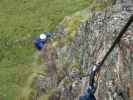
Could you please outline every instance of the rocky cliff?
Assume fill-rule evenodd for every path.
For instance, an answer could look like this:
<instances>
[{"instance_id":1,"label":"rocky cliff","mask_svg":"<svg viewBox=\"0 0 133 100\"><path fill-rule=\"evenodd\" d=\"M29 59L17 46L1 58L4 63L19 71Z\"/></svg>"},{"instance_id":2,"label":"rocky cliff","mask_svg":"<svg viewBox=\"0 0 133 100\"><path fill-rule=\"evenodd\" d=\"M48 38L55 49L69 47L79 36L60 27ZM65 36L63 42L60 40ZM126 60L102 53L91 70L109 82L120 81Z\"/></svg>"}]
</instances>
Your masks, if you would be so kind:
<instances>
[{"instance_id":1,"label":"rocky cliff","mask_svg":"<svg viewBox=\"0 0 133 100\"><path fill-rule=\"evenodd\" d=\"M133 12L133 4L131 0L114 0L113 5L109 6L105 9L99 10L99 8L92 9L88 8L82 11L77 13L70 17L69 16L65 17L63 21L59 25L57 28L57 31L63 34L57 39L49 41L45 48L40 53L41 62L45 62L40 66L44 73L38 74L34 79L33 86L36 91L30 98L32 100L78 100L80 95L82 95L84 91L87 87L89 82L89 76L82 78L82 75L87 74L94 65L100 61L108 50L121 29L127 21L129 17ZM99 84L95 95L96 95L97 100L133 100L133 24L132 24L119 43L112 52L104 64L101 71L100 76L98 83Z\"/></svg>"},{"instance_id":2,"label":"rocky cliff","mask_svg":"<svg viewBox=\"0 0 133 100\"><path fill-rule=\"evenodd\" d=\"M132 59L133 53L133 45L131 41L133 41L133 37L132 28L133 26L130 26L130 27L121 40L121 41L115 48L111 54L106 61L102 69L100 76L99 84L96 95L98 100L132 100L132 94L133 87L132 89L133 69L133 57ZM130 1L130 3L126 2L127 3L118 3L113 6L108 8L103 12L96 12L93 19L87 23L87 32L85 32L82 39L83 39L84 52L83 61L83 68L89 69L89 67L100 61L108 50L114 40L118 34L120 30L124 25L127 21L129 17L133 12L133 6Z\"/></svg>"}]
</instances>

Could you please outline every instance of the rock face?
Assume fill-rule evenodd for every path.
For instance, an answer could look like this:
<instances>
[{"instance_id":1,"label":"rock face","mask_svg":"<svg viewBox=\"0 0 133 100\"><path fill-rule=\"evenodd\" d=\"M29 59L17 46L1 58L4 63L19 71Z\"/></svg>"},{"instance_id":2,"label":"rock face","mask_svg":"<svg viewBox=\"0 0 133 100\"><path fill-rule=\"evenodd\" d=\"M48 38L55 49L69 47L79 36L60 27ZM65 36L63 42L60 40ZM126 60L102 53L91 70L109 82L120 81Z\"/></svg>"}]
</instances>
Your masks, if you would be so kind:
<instances>
[{"instance_id":1,"label":"rock face","mask_svg":"<svg viewBox=\"0 0 133 100\"><path fill-rule=\"evenodd\" d=\"M129 95L129 91L133 90L132 86L131 86L133 79L133 57L132 59L133 53L133 43L132 45L133 39L133 24L132 24L121 40L121 42L117 45L108 58L105 63L101 71L100 80L99 79L99 84L96 95L97 96L97 100L131 100L133 99L133 95L131 95L131 91ZM126 7L129 7L127 2L122 4L117 4L112 7L107 8L104 12L96 12L94 18L90 21L87 22L87 26L86 31L82 36L82 50L84 51L83 56L83 64L82 68L85 69L89 70L91 66L100 61L108 50L114 40L118 34L121 29L127 21L129 17L133 12L133 5L129 4L131 8L127 9Z\"/></svg>"},{"instance_id":2,"label":"rock face","mask_svg":"<svg viewBox=\"0 0 133 100\"><path fill-rule=\"evenodd\" d=\"M74 32L76 33L75 37L71 43L64 45L60 48L59 47L54 49L54 53L52 52L52 48L42 51L43 58L48 68L48 76L40 78L38 77L36 80L39 96L49 94L48 89L57 91L51 95L49 100L78 100L80 95L82 95L83 91L87 88L89 81L89 77L81 78L82 73L88 73L94 64L98 63L103 57L110 47L112 43L120 31L127 21L129 17L133 12L133 5L132 0L116 0L115 5L109 7L103 11L96 12L93 14L88 13L92 18L85 22L81 22L78 28ZM128 30L122 38L120 42L114 49L106 61L102 68L98 83L99 83L95 96L96 95L97 100L133 100L133 23ZM63 33L64 38L69 34L65 27L64 23L62 23L58 26L57 30ZM72 18L66 17L65 21L70 21ZM52 84L49 87L50 82ZM50 52L48 52L51 51L51 55Z\"/></svg>"}]
</instances>

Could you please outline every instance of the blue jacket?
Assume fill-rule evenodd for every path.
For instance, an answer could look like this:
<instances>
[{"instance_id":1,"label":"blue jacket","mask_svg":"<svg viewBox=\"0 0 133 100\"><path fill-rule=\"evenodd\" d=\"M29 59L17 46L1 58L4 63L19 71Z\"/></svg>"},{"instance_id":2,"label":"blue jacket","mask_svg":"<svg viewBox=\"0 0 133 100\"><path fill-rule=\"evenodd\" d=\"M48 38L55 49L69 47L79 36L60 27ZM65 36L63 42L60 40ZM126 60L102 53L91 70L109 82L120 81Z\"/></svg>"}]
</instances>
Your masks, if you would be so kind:
<instances>
[{"instance_id":1,"label":"blue jacket","mask_svg":"<svg viewBox=\"0 0 133 100\"><path fill-rule=\"evenodd\" d=\"M96 100L95 96L94 95L90 95L89 97L84 96L80 96L80 99L78 100Z\"/></svg>"},{"instance_id":2,"label":"blue jacket","mask_svg":"<svg viewBox=\"0 0 133 100\"><path fill-rule=\"evenodd\" d=\"M96 100L96 99L92 90L93 89L88 88L85 92L83 96L80 96L79 100Z\"/></svg>"},{"instance_id":3,"label":"blue jacket","mask_svg":"<svg viewBox=\"0 0 133 100\"><path fill-rule=\"evenodd\" d=\"M39 50L40 50L45 46L45 42L47 42L39 38L36 38L34 41L35 47Z\"/></svg>"},{"instance_id":4,"label":"blue jacket","mask_svg":"<svg viewBox=\"0 0 133 100\"><path fill-rule=\"evenodd\" d=\"M34 41L35 46L38 50L42 50L40 49L44 48L45 44L47 40L48 39L52 38L52 37L54 33L50 32L44 32L43 35L44 33L47 37L46 36L46 40L40 39L40 37L37 37Z\"/></svg>"}]
</instances>

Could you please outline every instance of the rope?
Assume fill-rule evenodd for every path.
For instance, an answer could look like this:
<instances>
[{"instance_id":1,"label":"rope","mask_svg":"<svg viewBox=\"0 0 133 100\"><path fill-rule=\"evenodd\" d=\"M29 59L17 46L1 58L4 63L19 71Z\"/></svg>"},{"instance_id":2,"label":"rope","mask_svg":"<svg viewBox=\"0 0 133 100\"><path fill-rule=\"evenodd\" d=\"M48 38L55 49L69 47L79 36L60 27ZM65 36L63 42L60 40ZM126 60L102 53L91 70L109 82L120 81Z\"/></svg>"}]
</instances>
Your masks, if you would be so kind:
<instances>
[{"instance_id":1,"label":"rope","mask_svg":"<svg viewBox=\"0 0 133 100\"><path fill-rule=\"evenodd\" d=\"M101 61L99 66L102 66L105 61L111 52L114 48L116 44L120 42L120 40L123 35L127 30L129 26L130 26L133 21L133 15L131 15L128 21L124 27L124 29L123 27L115 41L113 43L109 50L104 57L102 61Z\"/></svg>"},{"instance_id":2,"label":"rope","mask_svg":"<svg viewBox=\"0 0 133 100\"><path fill-rule=\"evenodd\" d=\"M99 72L101 68L101 67L111 52L114 48L117 43L119 43L121 38L124 34L133 21L133 15L131 15L128 21L125 25L121 30L118 36L117 37L108 51L101 61L96 65L98 69L96 71L98 74ZM96 75L93 75L89 73L87 74L82 75L82 79L83 77L87 77L90 76L90 85L93 84L94 80L94 76ZM85 23L87 24L89 23ZM94 74L96 74L95 72ZM86 25L86 26L87 26L88 25Z\"/></svg>"},{"instance_id":3,"label":"rope","mask_svg":"<svg viewBox=\"0 0 133 100\"><path fill-rule=\"evenodd\" d=\"M131 15L128 21L124 27L122 29L117 37L108 51L101 61L96 65L96 69L95 72L91 73L90 78L90 86L92 86L95 80L94 77L95 79L95 75L99 73L101 68L101 67L109 55L112 51L116 45L116 44L120 42L120 40L123 35L127 30L129 26L130 26L133 21L133 15Z\"/></svg>"}]
</instances>

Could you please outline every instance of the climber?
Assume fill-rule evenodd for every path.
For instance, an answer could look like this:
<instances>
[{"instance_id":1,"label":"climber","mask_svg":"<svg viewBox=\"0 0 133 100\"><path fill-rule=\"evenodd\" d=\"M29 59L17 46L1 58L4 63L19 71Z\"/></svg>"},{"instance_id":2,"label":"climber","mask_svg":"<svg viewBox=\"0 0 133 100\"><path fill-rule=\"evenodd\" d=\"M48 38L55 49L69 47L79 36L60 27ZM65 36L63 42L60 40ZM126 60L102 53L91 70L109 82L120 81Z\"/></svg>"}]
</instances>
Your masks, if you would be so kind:
<instances>
[{"instance_id":1,"label":"climber","mask_svg":"<svg viewBox=\"0 0 133 100\"><path fill-rule=\"evenodd\" d=\"M90 81L90 85L89 86L86 90L83 96L80 96L80 100L96 100L96 99L94 95L95 92L97 88L97 80L96 82L95 78L97 74L100 69L100 64L96 64L98 65L95 65L92 69L90 73L90 77L92 81Z\"/></svg>"},{"instance_id":2,"label":"climber","mask_svg":"<svg viewBox=\"0 0 133 100\"><path fill-rule=\"evenodd\" d=\"M94 86L89 86L85 92L83 96L80 96L79 100L96 100L95 95L94 97L94 93L95 91L97 86L95 82Z\"/></svg>"},{"instance_id":3,"label":"climber","mask_svg":"<svg viewBox=\"0 0 133 100\"><path fill-rule=\"evenodd\" d=\"M56 33L49 32L45 32L39 35L41 36L38 37L33 41L35 46L38 50L40 50L44 47L46 42L47 42L48 39L52 38L55 34Z\"/></svg>"}]
</instances>

